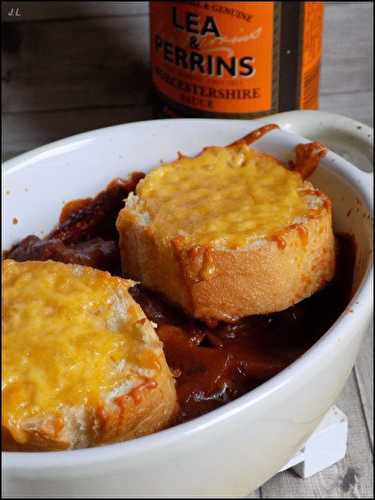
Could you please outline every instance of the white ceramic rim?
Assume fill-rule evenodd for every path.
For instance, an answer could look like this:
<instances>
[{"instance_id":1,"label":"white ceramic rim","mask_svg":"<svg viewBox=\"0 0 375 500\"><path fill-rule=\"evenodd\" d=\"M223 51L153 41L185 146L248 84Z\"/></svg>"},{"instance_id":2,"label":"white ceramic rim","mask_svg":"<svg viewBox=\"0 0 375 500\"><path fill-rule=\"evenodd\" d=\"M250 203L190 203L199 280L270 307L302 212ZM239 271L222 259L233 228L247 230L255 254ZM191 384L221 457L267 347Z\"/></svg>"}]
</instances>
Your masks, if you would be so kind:
<instances>
[{"instance_id":1,"label":"white ceramic rim","mask_svg":"<svg viewBox=\"0 0 375 500\"><path fill-rule=\"evenodd\" d=\"M53 452L2 452L4 469L31 472L39 469L72 468L82 465L92 465L120 459L130 459L140 453L145 453L152 448L164 447L173 442L187 438L191 435L229 418L233 415L250 407L286 385L302 370L315 362L348 331L354 331L358 315L370 318L372 301L373 266L371 258L362 281L347 307L328 331L304 354L281 372L248 393L233 401L200 417L168 429L146 436L125 442L84 449ZM134 126L152 122L145 121L108 127L72 136L52 143L21 155L4 163L4 177L9 175L31 161L37 161L37 157L62 147L94 139L99 135L111 133L115 128ZM373 211L372 174L364 172L333 152L329 152L325 159L336 173L346 179L358 192L372 217ZM257 120L257 124L262 122L267 123L278 123L282 126L297 118L306 120L306 116L302 117L302 113L319 115L322 120L331 123L337 123L337 119L344 120L344 127L353 131L353 126L361 126L363 130L362 139L366 134L371 144L373 130L370 127L342 116L323 112L305 112L294 111L266 117L262 120ZM212 121L209 119L183 119L192 122ZM351 314L345 313L350 308ZM163 119L154 122L167 121Z\"/></svg>"}]
</instances>

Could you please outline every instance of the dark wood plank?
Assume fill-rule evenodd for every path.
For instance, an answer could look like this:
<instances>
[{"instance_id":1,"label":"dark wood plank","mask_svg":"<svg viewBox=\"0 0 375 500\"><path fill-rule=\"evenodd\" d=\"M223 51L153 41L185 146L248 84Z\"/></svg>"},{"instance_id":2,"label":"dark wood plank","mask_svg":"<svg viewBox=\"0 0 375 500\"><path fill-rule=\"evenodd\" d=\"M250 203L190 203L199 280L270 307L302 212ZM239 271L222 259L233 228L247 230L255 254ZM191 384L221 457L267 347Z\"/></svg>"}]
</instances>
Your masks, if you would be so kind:
<instances>
[{"instance_id":1,"label":"dark wood plank","mask_svg":"<svg viewBox=\"0 0 375 500\"><path fill-rule=\"evenodd\" d=\"M97 18L84 20L14 23L3 24L2 104L4 112L55 110L85 107L133 105L144 104L149 101L151 88L148 51L148 16Z\"/></svg>"},{"instance_id":2,"label":"dark wood plank","mask_svg":"<svg viewBox=\"0 0 375 500\"><path fill-rule=\"evenodd\" d=\"M150 119L152 115L150 105L141 105L134 107L122 107L80 110L72 110L53 112L7 114L2 116L3 134L3 145L2 152L4 161L24 152L65 137L86 131L127 122Z\"/></svg>"},{"instance_id":3,"label":"dark wood plank","mask_svg":"<svg viewBox=\"0 0 375 500\"><path fill-rule=\"evenodd\" d=\"M16 22L58 19L66 19L96 17L124 16L144 14L148 14L148 2L119 2L97 1L78 2L72 1L69 2L63 1L54 2L50 1L31 1L21 2L8 1L2 3L2 22ZM11 11L12 7L14 9L19 8L17 16L15 10Z\"/></svg>"},{"instance_id":4,"label":"dark wood plank","mask_svg":"<svg viewBox=\"0 0 375 500\"><path fill-rule=\"evenodd\" d=\"M152 107L150 103L131 106L118 106L88 109L65 110L46 112L12 113L3 114L3 160L10 158L44 144L73 134L110 125L152 118ZM372 123L372 113L371 109L372 93L365 92L353 95L349 93L332 96L322 96L321 101L321 109L330 111L349 116L369 124Z\"/></svg>"},{"instance_id":5,"label":"dark wood plank","mask_svg":"<svg viewBox=\"0 0 375 500\"><path fill-rule=\"evenodd\" d=\"M16 22L40 20L61 19L67 19L83 17L94 17L143 14L148 13L148 2L111 2L107 1L67 2L63 1L55 2L43 2L39 1L27 2L17 2L17 4L9 2L2 2L2 18L3 22ZM327 5L344 6L350 3L355 4L362 3L367 4L371 2L323 2ZM10 11L16 5L19 9L20 16L9 15Z\"/></svg>"}]
</instances>

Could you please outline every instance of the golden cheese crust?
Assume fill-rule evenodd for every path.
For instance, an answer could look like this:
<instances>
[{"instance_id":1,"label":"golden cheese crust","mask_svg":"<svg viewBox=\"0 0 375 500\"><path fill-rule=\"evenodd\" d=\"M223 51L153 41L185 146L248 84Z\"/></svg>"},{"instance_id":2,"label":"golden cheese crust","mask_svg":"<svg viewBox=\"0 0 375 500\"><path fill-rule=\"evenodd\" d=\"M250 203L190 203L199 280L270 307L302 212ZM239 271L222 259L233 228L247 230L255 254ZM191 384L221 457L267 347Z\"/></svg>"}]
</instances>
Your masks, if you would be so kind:
<instances>
[{"instance_id":1,"label":"golden cheese crust","mask_svg":"<svg viewBox=\"0 0 375 500\"><path fill-rule=\"evenodd\" d=\"M172 422L177 410L177 402L174 380L165 360L162 345L151 323L127 291L134 283L91 268L49 261L41 262L17 262L8 259L3 262L3 289L2 398L3 402L2 431L3 450L56 450L80 448L125 440L157 431Z\"/></svg>"},{"instance_id":2,"label":"golden cheese crust","mask_svg":"<svg viewBox=\"0 0 375 500\"><path fill-rule=\"evenodd\" d=\"M332 279L335 269L335 251L330 200L297 173L289 171L278 161L243 144L238 144L225 148L207 148L195 159L184 157L151 171L139 184L135 194L130 196L117 221L123 270L124 274L161 293L170 301L181 306L186 312L209 323L216 320L233 321L248 315L271 313L285 309L316 292Z\"/></svg>"}]
</instances>

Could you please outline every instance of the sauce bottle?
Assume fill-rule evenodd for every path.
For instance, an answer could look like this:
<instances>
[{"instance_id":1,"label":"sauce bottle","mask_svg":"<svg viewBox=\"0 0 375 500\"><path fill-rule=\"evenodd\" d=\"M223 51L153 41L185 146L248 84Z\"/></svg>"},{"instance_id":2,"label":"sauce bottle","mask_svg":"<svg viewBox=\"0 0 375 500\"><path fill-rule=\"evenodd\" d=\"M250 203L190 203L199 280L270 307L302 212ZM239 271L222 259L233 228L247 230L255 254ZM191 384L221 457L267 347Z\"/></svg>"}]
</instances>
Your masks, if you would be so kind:
<instances>
[{"instance_id":1,"label":"sauce bottle","mask_svg":"<svg viewBox=\"0 0 375 500\"><path fill-rule=\"evenodd\" d=\"M323 2L192 2L188 1L170 2L150 1L151 58L153 83L155 92L155 114L160 117L195 117L254 118L272 113L296 109L317 109L318 102L323 16Z\"/></svg>"}]
</instances>

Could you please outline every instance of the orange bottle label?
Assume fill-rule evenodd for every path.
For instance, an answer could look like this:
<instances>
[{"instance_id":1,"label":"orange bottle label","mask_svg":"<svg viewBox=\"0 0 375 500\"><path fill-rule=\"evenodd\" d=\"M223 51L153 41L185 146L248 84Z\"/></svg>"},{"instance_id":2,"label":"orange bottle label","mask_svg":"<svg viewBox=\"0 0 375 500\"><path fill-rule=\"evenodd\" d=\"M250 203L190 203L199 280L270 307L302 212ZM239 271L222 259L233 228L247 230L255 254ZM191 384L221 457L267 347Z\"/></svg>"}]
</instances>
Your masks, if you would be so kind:
<instances>
[{"instance_id":1,"label":"orange bottle label","mask_svg":"<svg viewBox=\"0 0 375 500\"><path fill-rule=\"evenodd\" d=\"M273 83L276 77L273 63L274 51L274 2L154 2L150 3L151 33L151 51L153 78L157 91L174 102L192 108L213 113L256 113L263 114L273 109Z\"/></svg>"},{"instance_id":2,"label":"orange bottle label","mask_svg":"<svg viewBox=\"0 0 375 500\"><path fill-rule=\"evenodd\" d=\"M300 100L300 109L317 109L318 105L321 51L322 47L321 40L321 35L323 27L323 5L319 2L305 2L304 11L303 38L302 65Z\"/></svg>"},{"instance_id":3,"label":"orange bottle label","mask_svg":"<svg viewBox=\"0 0 375 500\"><path fill-rule=\"evenodd\" d=\"M166 2L151 1L150 6L152 77L164 114L175 116L200 116L253 117L293 109L313 109L318 107L318 103L323 15L323 2L198 2L194 1Z\"/></svg>"}]
</instances>

